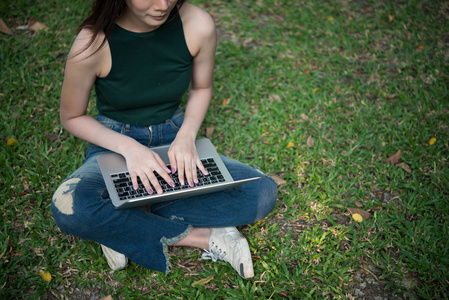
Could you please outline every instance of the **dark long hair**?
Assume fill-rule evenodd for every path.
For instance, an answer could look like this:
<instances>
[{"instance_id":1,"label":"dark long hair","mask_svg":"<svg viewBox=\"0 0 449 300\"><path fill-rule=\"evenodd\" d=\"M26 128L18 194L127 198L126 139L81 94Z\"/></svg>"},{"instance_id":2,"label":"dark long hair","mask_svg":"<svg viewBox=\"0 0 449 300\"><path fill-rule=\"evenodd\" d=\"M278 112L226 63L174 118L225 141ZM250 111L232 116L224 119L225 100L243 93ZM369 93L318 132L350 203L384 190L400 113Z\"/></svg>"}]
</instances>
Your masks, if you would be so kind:
<instances>
[{"instance_id":1,"label":"dark long hair","mask_svg":"<svg viewBox=\"0 0 449 300\"><path fill-rule=\"evenodd\" d=\"M89 48L94 42L98 35L102 32L106 35L101 44L91 55L95 54L97 52L103 47L106 42L107 38L111 32L117 19L122 13L126 7L126 0L95 0L94 4L92 8L91 13L81 24L78 28L78 32L84 29L89 29L92 33L91 39L81 51L77 52L74 56L78 55ZM185 0L178 0L176 4L178 9L182 6Z\"/></svg>"}]
</instances>

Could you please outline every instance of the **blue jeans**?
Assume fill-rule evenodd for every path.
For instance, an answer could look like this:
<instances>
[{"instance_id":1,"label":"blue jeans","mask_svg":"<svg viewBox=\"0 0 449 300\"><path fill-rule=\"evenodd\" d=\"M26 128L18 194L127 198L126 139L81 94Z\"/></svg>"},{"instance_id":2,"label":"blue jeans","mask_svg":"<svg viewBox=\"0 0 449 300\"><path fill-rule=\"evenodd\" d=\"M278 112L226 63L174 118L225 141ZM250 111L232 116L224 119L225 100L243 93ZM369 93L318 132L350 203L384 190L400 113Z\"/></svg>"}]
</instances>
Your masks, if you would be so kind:
<instances>
[{"instance_id":1,"label":"blue jeans","mask_svg":"<svg viewBox=\"0 0 449 300\"><path fill-rule=\"evenodd\" d=\"M271 179L255 169L235 160L222 156L224 162L235 180L261 175L261 179L229 190L151 205L147 211L139 208L116 210L111 202L96 160L96 156L110 151L94 145L89 145L83 165L65 180L56 191L52 200L52 212L57 225L64 232L81 238L95 241L111 248L125 255L131 260L144 267L168 273L169 265L168 246L176 243L188 234L193 227L203 227L207 228L246 225L261 219L268 215L274 207L277 195L276 185ZM133 126L120 123L100 115L96 119L106 126L116 131L134 138L142 144L152 147L172 143L182 123L184 114L179 110L172 118L160 124L147 127Z\"/></svg>"}]
</instances>

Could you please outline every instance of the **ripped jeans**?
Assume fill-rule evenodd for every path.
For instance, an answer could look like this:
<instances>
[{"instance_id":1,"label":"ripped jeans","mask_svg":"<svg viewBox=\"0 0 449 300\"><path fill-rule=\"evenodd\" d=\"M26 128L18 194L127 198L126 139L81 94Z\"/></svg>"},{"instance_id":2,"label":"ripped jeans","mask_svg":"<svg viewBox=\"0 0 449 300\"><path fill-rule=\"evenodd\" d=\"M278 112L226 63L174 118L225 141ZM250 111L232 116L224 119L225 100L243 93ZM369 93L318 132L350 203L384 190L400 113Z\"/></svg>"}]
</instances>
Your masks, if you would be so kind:
<instances>
[{"instance_id":1,"label":"ripped jeans","mask_svg":"<svg viewBox=\"0 0 449 300\"><path fill-rule=\"evenodd\" d=\"M148 211L138 208L116 210L111 202L95 157L111 151L94 145L89 145L83 165L65 180L54 193L51 207L56 224L64 232L81 238L98 242L123 254L132 261L146 268L167 273L169 269L169 259L167 248L188 235L193 226L206 228L236 226L250 224L267 216L274 207L277 195L277 188L273 180L255 169L235 160L222 156L224 162L235 180L258 176L263 178L229 190L178 200L150 205ZM120 123L100 115L97 118L102 124L116 131L134 138L141 143L150 147L172 143L183 121L183 112L178 110L172 118L160 124L148 127L134 126Z\"/></svg>"}]
</instances>

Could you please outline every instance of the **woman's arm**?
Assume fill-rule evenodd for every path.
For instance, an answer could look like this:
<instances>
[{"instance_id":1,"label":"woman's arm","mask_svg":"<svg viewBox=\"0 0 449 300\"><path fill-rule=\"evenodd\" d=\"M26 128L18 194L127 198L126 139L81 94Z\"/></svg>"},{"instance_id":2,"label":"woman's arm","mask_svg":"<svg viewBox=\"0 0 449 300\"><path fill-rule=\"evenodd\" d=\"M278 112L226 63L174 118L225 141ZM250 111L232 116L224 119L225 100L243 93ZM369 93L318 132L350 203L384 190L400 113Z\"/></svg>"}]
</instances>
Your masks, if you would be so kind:
<instances>
[{"instance_id":1,"label":"woman's arm","mask_svg":"<svg viewBox=\"0 0 449 300\"><path fill-rule=\"evenodd\" d=\"M214 21L208 13L186 2L182 7L180 11L183 23L186 40L190 51L193 57L192 74L192 79L186 107L184 121L175 139L172 144L168 153L171 165L174 171L178 170L178 175L181 182L184 182L184 174L187 181L191 186L198 182L196 170L197 166L204 174L206 172L200 161L195 145L195 140L200 127L205 117L211 101L212 97L213 88L212 84L216 45L216 31Z\"/></svg>"},{"instance_id":2,"label":"woman's arm","mask_svg":"<svg viewBox=\"0 0 449 300\"><path fill-rule=\"evenodd\" d=\"M158 193L163 192L153 172L159 173L168 183L172 182L165 164L158 155L133 139L109 129L91 117L86 114L90 94L96 78L106 76L111 67L111 61L109 47L105 46L99 51L94 53L103 37L99 37L87 50L80 52L90 40L90 31L82 30L75 41L70 52L66 65L61 97L60 114L61 123L68 132L88 142L121 154L125 157L134 186L137 187L137 176L139 176L142 182L149 192L152 192L150 182Z\"/></svg>"}]
</instances>

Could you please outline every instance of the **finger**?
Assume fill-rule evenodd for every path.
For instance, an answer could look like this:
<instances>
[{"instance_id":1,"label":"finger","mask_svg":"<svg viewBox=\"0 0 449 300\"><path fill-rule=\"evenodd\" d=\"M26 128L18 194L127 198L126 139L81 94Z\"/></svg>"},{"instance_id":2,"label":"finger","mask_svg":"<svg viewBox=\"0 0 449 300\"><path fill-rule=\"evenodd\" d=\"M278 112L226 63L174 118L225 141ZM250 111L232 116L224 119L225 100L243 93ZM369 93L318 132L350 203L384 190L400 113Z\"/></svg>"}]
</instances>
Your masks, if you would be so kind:
<instances>
[{"instance_id":1,"label":"finger","mask_svg":"<svg viewBox=\"0 0 449 300\"><path fill-rule=\"evenodd\" d=\"M162 194L163 192L162 187L161 187L158 179L155 174L151 172L152 173L147 174L148 179L151 184L154 188L157 194Z\"/></svg>"},{"instance_id":2,"label":"finger","mask_svg":"<svg viewBox=\"0 0 449 300\"><path fill-rule=\"evenodd\" d=\"M191 160L187 160L187 163L185 163L185 173L187 182L190 187L193 187L194 185L194 178L193 174L192 174L194 170L191 170L195 168L196 169L196 166L193 166L194 168L192 168L192 166ZM195 171L196 174L196 170Z\"/></svg>"},{"instance_id":3,"label":"finger","mask_svg":"<svg viewBox=\"0 0 449 300\"><path fill-rule=\"evenodd\" d=\"M178 164L177 169L178 167L178 178L181 185L185 185L184 178L184 165L185 164L182 163Z\"/></svg>"},{"instance_id":4,"label":"finger","mask_svg":"<svg viewBox=\"0 0 449 300\"><path fill-rule=\"evenodd\" d=\"M200 159L198 157L196 164L197 168L200 170L203 175L207 176L209 174L203 165Z\"/></svg>"},{"instance_id":5,"label":"finger","mask_svg":"<svg viewBox=\"0 0 449 300\"><path fill-rule=\"evenodd\" d=\"M137 173L132 172L134 173L130 173L131 181L132 181L132 185L134 190L137 190L139 186L138 183L138 178L136 174Z\"/></svg>"},{"instance_id":6,"label":"finger","mask_svg":"<svg viewBox=\"0 0 449 300\"><path fill-rule=\"evenodd\" d=\"M176 157L174 153L175 152L169 151L168 150L168 155L169 161L171 168L171 173L174 174L175 174L177 170L177 166Z\"/></svg>"},{"instance_id":7,"label":"finger","mask_svg":"<svg viewBox=\"0 0 449 300\"><path fill-rule=\"evenodd\" d=\"M146 173L142 173L137 177L139 177L141 182L148 193L149 194L153 194L153 192L154 192L149 180L148 181L148 177L144 174Z\"/></svg>"}]
</instances>

